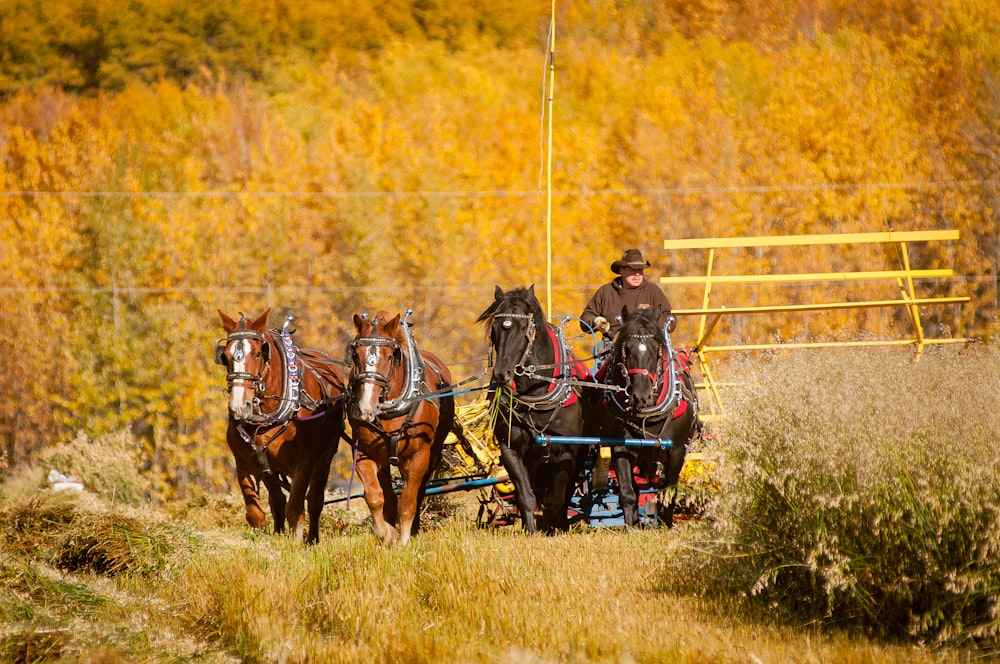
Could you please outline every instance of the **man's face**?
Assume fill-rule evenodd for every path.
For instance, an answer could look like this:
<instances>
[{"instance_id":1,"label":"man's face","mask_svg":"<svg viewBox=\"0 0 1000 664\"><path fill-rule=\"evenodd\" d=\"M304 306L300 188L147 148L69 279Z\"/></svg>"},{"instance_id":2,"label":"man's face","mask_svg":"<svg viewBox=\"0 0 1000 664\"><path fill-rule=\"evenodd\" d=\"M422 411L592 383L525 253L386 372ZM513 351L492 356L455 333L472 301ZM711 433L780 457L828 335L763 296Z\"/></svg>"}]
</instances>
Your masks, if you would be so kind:
<instances>
[{"instance_id":1,"label":"man's face","mask_svg":"<svg viewBox=\"0 0 1000 664\"><path fill-rule=\"evenodd\" d=\"M627 288L634 289L641 285L644 279L644 271L641 269L636 269L625 266L621 268L620 273L622 277L623 285Z\"/></svg>"}]
</instances>

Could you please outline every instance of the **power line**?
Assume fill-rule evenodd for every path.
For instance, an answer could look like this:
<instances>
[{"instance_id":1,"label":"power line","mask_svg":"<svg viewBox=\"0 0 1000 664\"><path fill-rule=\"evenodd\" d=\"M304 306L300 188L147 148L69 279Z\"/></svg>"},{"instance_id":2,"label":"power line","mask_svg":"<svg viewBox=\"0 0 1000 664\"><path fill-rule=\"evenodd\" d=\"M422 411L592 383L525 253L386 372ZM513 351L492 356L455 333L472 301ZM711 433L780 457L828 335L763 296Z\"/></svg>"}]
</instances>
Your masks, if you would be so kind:
<instances>
[{"instance_id":1,"label":"power line","mask_svg":"<svg viewBox=\"0 0 1000 664\"><path fill-rule=\"evenodd\" d=\"M496 190L486 191L456 190L434 191L426 190L404 191L191 191L105 191L79 190L57 191L33 190L0 190L0 197L115 198L135 199L140 198L196 198L237 199L246 197L261 198L320 198L339 199L420 197L425 198L519 198L540 196L543 192L536 190ZM997 187L1000 181L996 179L902 182L789 184L722 186L613 189L593 189L585 188L552 190L553 195L566 196L679 196L695 194L715 195L741 193L777 193L819 191L965 188L974 187Z\"/></svg>"},{"instance_id":2,"label":"power line","mask_svg":"<svg viewBox=\"0 0 1000 664\"><path fill-rule=\"evenodd\" d=\"M216 293L245 293L249 294L268 293L279 291L292 291L305 294L322 294L366 291L381 292L405 292L438 293L467 292L471 289L480 289L484 291L491 291L495 284L491 281L483 284L465 284L450 286L392 286L354 285L332 286L304 286L288 285L231 287L227 286L169 287L136 287L120 286L116 288L108 287L0 287L0 294L11 295L38 294L99 294L122 295L134 294L151 295L182 294L198 295ZM964 282L996 282L998 275L953 275L949 277L936 277L932 280L936 283L951 281ZM596 284L555 284L552 289L560 291L591 288Z\"/></svg>"}]
</instances>

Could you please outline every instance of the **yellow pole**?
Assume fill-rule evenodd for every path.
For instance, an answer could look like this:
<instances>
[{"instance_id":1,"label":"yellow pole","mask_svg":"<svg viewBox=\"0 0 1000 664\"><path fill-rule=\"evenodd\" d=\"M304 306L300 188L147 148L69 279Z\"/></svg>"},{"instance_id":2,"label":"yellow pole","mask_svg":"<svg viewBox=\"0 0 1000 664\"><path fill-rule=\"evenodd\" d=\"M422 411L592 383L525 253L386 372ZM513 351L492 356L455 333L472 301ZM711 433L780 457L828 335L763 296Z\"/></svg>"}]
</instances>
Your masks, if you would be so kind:
<instances>
[{"instance_id":1,"label":"yellow pole","mask_svg":"<svg viewBox=\"0 0 1000 664\"><path fill-rule=\"evenodd\" d=\"M548 113L547 180L546 239L546 280L547 310L548 316L552 317L552 283L551 279L552 265L551 230L552 202L552 135L553 119L552 114L555 65L554 61L555 53L555 0L552 0L549 49L549 60Z\"/></svg>"}]
</instances>

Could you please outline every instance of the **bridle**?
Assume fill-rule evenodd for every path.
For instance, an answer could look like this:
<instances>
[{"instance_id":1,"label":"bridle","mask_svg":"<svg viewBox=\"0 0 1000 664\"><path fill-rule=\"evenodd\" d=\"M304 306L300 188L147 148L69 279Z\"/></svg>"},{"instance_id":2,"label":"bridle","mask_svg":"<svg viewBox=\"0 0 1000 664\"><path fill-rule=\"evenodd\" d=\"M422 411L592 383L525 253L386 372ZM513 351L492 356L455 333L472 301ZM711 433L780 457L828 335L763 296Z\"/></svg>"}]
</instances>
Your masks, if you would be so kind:
<instances>
[{"instance_id":1,"label":"bridle","mask_svg":"<svg viewBox=\"0 0 1000 664\"><path fill-rule=\"evenodd\" d=\"M516 320L528 321L523 333L526 340L525 348L520 358L513 367L514 378L523 377L532 379L547 388L539 393L533 393L530 387L526 392L519 392L514 382L509 386L494 386L494 388L504 388L497 391L502 400L509 400L515 411L526 411L549 412L550 421L563 406L573 403L577 394L573 385L574 381L568 376L568 364L564 362L566 354L566 348L561 326L557 329L547 325L542 329L550 335L556 362L545 367L554 369L554 375L550 377L540 375L536 373L542 367L529 364L529 358L534 348L539 326L536 321L537 314L513 312L498 312L493 315L493 325L499 324L503 330L510 330ZM491 339L489 361L489 365L493 366L494 345Z\"/></svg>"},{"instance_id":2,"label":"bridle","mask_svg":"<svg viewBox=\"0 0 1000 664\"><path fill-rule=\"evenodd\" d=\"M385 322L376 317L370 320L366 311L359 316L373 326L365 336L356 337L347 347L346 360L352 368L348 397L358 406L359 388L367 383L381 387L373 420L363 424L386 437L391 465L398 464L398 441L411 428L421 403L428 403L440 412L439 396L429 390L425 378L425 363L417 347L408 322L413 309L407 308L400 324L404 333L405 353L396 338L379 336L379 326ZM401 394L394 397L390 394L395 370L405 363ZM391 361L387 375L378 370L382 348L391 348ZM385 429L382 422L404 416L405 420L400 425L389 430ZM354 359L358 356L364 356L364 368L356 372L358 366ZM431 367L440 382L443 377L433 365L426 365Z\"/></svg>"},{"instance_id":3,"label":"bridle","mask_svg":"<svg viewBox=\"0 0 1000 664\"><path fill-rule=\"evenodd\" d=\"M378 336L378 329L382 322L376 317L369 321L373 326L370 336L357 337L347 345L345 360L352 367L351 382L351 392L353 393L358 385L369 383L375 384L381 389L380 402L384 402L388 395L394 370L401 364L402 356L402 349L394 338ZM388 372L384 375L378 368L381 355L379 349L385 347L391 348L392 358ZM363 348L364 368L360 371L353 371L357 366L355 360L356 356L363 353L359 350ZM367 314L362 314L363 320L368 320Z\"/></svg>"},{"instance_id":4,"label":"bridle","mask_svg":"<svg viewBox=\"0 0 1000 664\"><path fill-rule=\"evenodd\" d=\"M244 420L247 424L262 425L284 424L300 410L301 378L297 350L291 337L289 326L295 317L289 315L280 330L271 330L278 340L278 360L281 368L282 394L273 396L278 402L278 408L272 413L261 413L261 396L266 388L264 378L268 375L271 365L271 344L266 334L247 329L245 318L242 313L238 327L228 334L226 339L217 344L215 352L215 362L228 367L225 354L226 349L233 341L248 340L257 340L261 345L262 364L259 374L242 371L231 371L227 373L227 390L231 392L237 382L247 383L246 387L253 389L253 413ZM233 353L234 363L244 359L242 346L238 346Z\"/></svg>"},{"instance_id":5,"label":"bridle","mask_svg":"<svg viewBox=\"0 0 1000 664\"><path fill-rule=\"evenodd\" d=\"M605 396L605 401L622 421L629 422L637 419L643 421L656 421L670 417L680 405L683 398L681 377L673 364L675 360L671 345L667 326L664 326L662 336L646 332L622 336L624 331L620 332L617 342L612 376L616 375L621 376L625 384L624 400L619 399L616 391L608 391ZM657 368L655 374L644 367L627 367L625 350L626 340L637 340L640 348L650 341L657 341ZM632 376L643 375L652 381L652 392L656 397L652 405L644 408L634 408L631 402L633 391Z\"/></svg>"},{"instance_id":6,"label":"bridle","mask_svg":"<svg viewBox=\"0 0 1000 664\"><path fill-rule=\"evenodd\" d=\"M501 319L500 327L505 331L513 327L514 320L527 320L527 323L524 334L526 338L526 345L521 357L514 367L516 374L520 369L523 373L523 369L533 346L537 331L535 317L531 314L507 312L501 312L493 315L495 325L497 319ZM490 344L489 365L493 366L493 345Z\"/></svg>"},{"instance_id":7,"label":"bridle","mask_svg":"<svg viewBox=\"0 0 1000 664\"><path fill-rule=\"evenodd\" d=\"M655 341L657 346L656 374L642 367L629 367L626 361L626 341L622 342L619 347L619 352L615 361L615 368L623 378L626 398L630 398L634 392L632 388L632 376L638 375L648 378L652 385L651 389L654 394L662 382L664 375L664 366L666 361L664 345L658 341L656 335L648 333L641 334L629 334L626 339L636 341L638 345L637 351L643 355L649 348L646 342Z\"/></svg>"},{"instance_id":8,"label":"bridle","mask_svg":"<svg viewBox=\"0 0 1000 664\"><path fill-rule=\"evenodd\" d=\"M349 392L353 400L358 392L356 388L369 382L380 387L378 418L390 419L412 411L418 402L429 396L425 376L425 363L413 337L408 320L413 310L407 307L400 322L406 348L405 353L399 342L394 338L379 336L379 325L386 323L377 317L369 320L367 313L362 313L360 318L371 323L373 327L368 336L358 337L347 346L346 361L352 368ZM392 347L392 360L387 375L378 371L379 351L382 347ZM399 395L394 397L390 393L395 370L403 365L406 360L402 389ZM365 368L355 374L356 365L354 358L360 348L364 348Z\"/></svg>"},{"instance_id":9,"label":"bridle","mask_svg":"<svg viewBox=\"0 0 1000 664\"><path fill-rule=\"evenodd\" d=\"M226 359L226 350L233 341L254 340L261 344L262 362L260 372L255 374L243 371L231 371L226 374L227 389L231 391L234 383L239 382L247 383L254 388L256 394L264 389L263 379L269 367L270 345L264 334L253 330L247 329L245 316L241 314L238 327L227 335L226 339L217 343L215 351L215 362L228 368L228 363ZM245 352L241 344L233 350L233 362L239 362L245 359Z\"/></svg>"}]
</instances>

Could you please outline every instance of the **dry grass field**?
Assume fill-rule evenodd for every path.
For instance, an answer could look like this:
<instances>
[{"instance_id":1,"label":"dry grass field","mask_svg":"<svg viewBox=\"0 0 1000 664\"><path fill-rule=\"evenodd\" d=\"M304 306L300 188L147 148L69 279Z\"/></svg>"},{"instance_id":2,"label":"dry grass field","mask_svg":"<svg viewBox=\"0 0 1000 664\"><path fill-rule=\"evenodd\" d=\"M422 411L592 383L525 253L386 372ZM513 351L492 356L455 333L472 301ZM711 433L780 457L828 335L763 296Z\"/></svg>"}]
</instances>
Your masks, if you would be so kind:
<instances>
[{"instance_id":1,"label":"dry grass field","mask_svg":"<svg viewBox=\"0 0 1000 664\"><path fill-rule=\"evenodd\" d=\"M1000 591L1000 489L995 449L1000 433L1000 353L990 347L928 352L918 362L906 351L801 354L751 359L732 370L741 378L727 397L727 419L705 453L715 489L702 519L666 529L628 531L584 529L553 537L527 537L516 528L478 529L464 494L435 498L435 517L407 548L377 546L359 501L329 505L324 513L320 544L306 548L285 537L246 530L238 494L196 497L175 505L135 505L116 498L122 487L106 472L91 468L84 492L51 490L43 466L8 476L0 488L0 661L21 662L959 662L990 658L997 652ZM122 469L123 484L142 481ZM118 454L120 440L108 441L109 454ZM94 454L105 470L118 466Z\"/></svg>"}]
</instances>

